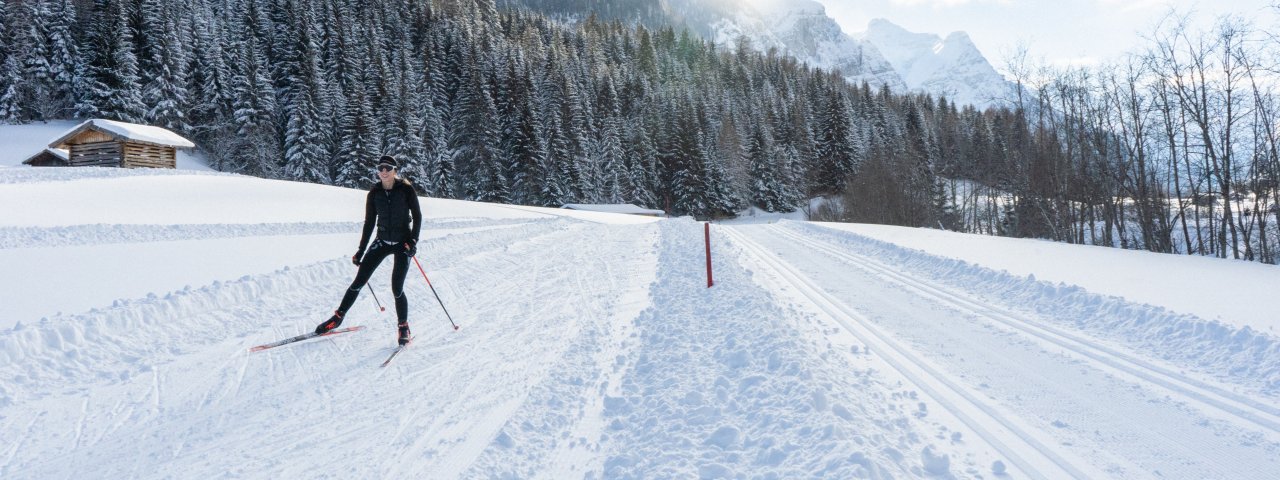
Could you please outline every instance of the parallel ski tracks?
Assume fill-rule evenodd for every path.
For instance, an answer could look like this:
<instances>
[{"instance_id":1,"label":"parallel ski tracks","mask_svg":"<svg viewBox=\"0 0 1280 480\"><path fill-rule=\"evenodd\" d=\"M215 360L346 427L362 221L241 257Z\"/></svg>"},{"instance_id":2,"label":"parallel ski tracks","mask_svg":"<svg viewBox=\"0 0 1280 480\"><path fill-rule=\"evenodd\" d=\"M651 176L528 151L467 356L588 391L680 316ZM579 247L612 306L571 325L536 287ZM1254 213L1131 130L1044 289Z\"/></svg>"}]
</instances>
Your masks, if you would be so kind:
<instances>
[{"instance_id":1,"label":"parallel ski tracks","mask_svg":"<svg viewBox=\"0 0 1280 480\"><path fill-rule=\"evenodd\" d=\"M185 416L157 416L154 404L144 404L151 409L142 421L137 421L133 407L117 403L115 407L81 404L81 420L69 423L79 431L78 440L69 436L69 448L44 458L21 458L28 447L32 426L24 434L0 446L0 477L15 473L46 471L52 465L65 462L73 455L83 455L87 447L103 446L106 441L140 435L140 432L154 431L158 422L171 425L170 429L176 431L198 428L204 418L196 419ZM263 374L287 379L301 375L300 383L323 384L323 373L313 368L305 355L317 348L287 349L252 359L245 351L244 339L285 336L287 325L276 323L262 331L248 332L239 336L240 340L228 340L223 347L229 356L217 369L225 378L195 387L209 390L193 394L185 406L197 411L234 397L244 389L246 370L255 363L263 369ZM435 258L459 258L464 250L475 245L462 243L460 239L498 235L514 237L499 244L481 243L485 248L466 251L467 257L488 255L530 242L538 242L563 233L562 223L534 221L485 229L466 229L429 242L438 244L432 251ZM333 300L331 289L298 289L298 294L269 299L257 308L273 311L295 311L297 305L309 305ZM242 437L231 437L222 441L206 442L195 447L181 446L173 454L186 456L206 454L218 451L243 441ZM199 314L218 321L210 324L221 324L224 319L245 317L241 306L211 305ZM81 381L93 383L102 381L95 378L84 380L59 375L34 393L43 394L65 390L64 386L78 386ZM113 347L127 354L136 350L147 351L149 345L141 342L118 345L113 341L96 344L91 348ZM270 433L257 441L265 445L290 445L284 431ZM331 405L334 399L326 389L318 388L316 405ZM157 386L148 381L147 388L137 393L157 399ZM437 269L455 269L465 264L455 261L445 263L437 262ZM297 276L303 268L269 274L273 277ZM179 358L165 354L152 358L159 364L165 364ZM506 232L509 228L525 228L518 237ZM115 364L96 365L99 370L111 371ZM42 414L31 419L33 427L45 418ZM434 322L423 318L422 328L429 332L428 322ZM227 368L234 359L242 363L237 367ZM87 428L91 421L102 425L96 428ZM58 365L42 360L51 369ZM511 265L513 272L521 265ZM329 282L328 277L316 282ZM34 394L23 390L22 395Z\"/></svg>"},{"instance_id":2,"label":"parallel ski tracks","mask_svg":"<svg viewBox=\"0 0 1280 480\"><path fill-rule=\"evenodd\" d=\"M963 294L952 291L918 280L865 257L852 254L820 241L800 235L786 228L770 226L768 227L789 239L830 255L851 265L879 275L923 296L942 303L959 311L992 321L1058 347L1103 369L1149 385L1174 392L1179 396L1193 400L1203 410L1215 412L1239 425L1259 430L1271 436L1273 440L1280 438L1280 407L1269 405L1211 384L1187 376L1098 343L1080 335L1024 318L1014 313L968 298Z\"/></svg>"},{"instance_id":3,"label":"parallel ski tracks","mask_svg":"<svg viewBox=\"0 0 1280 480\"><path fill-rule=\"evenodd\" d=\"M864 315L841 302L787 263L782 261L733 228L725 228L725 232L750 255L772 270L782 279L884 359L895 370L951 413L1026 476L1043 479L1070 478L1100 478L1106 476L1078 459L1068 459L1051 447L1043 434L1023 424L1020 419L1005 414L983 401L967 388L952 380L938 369L884 332Z\"/></svg>"}]
</instances>

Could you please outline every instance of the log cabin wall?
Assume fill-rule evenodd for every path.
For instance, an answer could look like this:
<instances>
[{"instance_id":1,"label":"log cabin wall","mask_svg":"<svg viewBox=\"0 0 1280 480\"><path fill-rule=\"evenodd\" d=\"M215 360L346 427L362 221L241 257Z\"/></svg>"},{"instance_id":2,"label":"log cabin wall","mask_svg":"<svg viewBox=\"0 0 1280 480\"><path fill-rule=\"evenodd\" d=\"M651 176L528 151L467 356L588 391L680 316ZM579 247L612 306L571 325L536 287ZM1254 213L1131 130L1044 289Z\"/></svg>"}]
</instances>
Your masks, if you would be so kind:
<instances>
[{"instance_id":1,"label":"log cabin wall","mask_svg":"<svg viewBox=\"0 0 1280 480\"><path fill-rule=\"evenodd\" d=\"M68 163L72 166L105 166L116 167L121 166L123 155L121 144L115 141L103 141L90 143L73 143L69 145L70 156Z\"/></svg>"},{"instance_id":2,"label":"log cabin wall","mask_svg":"<svg viewBox=\"0 0 1280 480\"><path fill-rule=\"evenodd\" d=\"M123 143L123 166L127 168L147 167L154 168L176 168L176 150L171 147L166 147L137 143Z\"/></svg>"}]
</instances>

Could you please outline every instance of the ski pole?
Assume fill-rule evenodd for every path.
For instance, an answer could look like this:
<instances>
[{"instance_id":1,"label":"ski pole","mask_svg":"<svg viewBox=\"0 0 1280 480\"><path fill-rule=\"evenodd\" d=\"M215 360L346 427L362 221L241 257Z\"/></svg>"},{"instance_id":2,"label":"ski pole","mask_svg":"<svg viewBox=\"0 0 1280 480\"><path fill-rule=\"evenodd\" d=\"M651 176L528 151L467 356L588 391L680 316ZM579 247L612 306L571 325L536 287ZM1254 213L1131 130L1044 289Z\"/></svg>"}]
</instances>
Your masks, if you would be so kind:
<instances>
[{"instance_id":1,"label":"ski pole","mask_svg":"<svg viewBox=\"0 0 1280 480\"><path fill-rule=\"evenodd\" d=\"M374 291L369 283L365 283L371 293L378 307L380 312L385 312L385 308L378 299Z\"/></svg>"},{"instance_id":2,"label":"ski pole","mask_svg":"<svg viewBox=\"0 0 1280 480\"><path fill-rule=\"evenodd\" d=\"M459 330L459 327L452 319L440 298L431 283L419 261L418 261L414 255L413 259L422 274L433 294L455 330Z\"/></svg>"}]
</instances>

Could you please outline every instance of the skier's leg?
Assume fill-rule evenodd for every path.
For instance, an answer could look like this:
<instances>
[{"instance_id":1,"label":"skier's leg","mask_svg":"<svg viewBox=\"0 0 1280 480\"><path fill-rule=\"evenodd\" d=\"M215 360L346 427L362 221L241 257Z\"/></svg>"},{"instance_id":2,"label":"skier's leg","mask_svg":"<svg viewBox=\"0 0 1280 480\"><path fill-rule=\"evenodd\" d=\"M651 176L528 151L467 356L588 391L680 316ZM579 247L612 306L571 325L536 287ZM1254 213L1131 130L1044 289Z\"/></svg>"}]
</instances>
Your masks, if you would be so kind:
<instances>
[{"instance_id":1,"label":"skier's leg","mask_svg":"<svg viewBox=\"0 0 1280 480\"><path fill-rule=\"evenodd\" d=\"M404 284L408 269L408 256L401 252L398 252L394 255L392 277L392 290L395 297L395 304L398 322L399 343L402 345L407 343L409 339L410 333L407 321L408 309L406 296L404 290Z\"/></svg>"},{"instance_id":2,"label":"skier's leg","mask_svg":"<svg viewBox=\"0 0 1280 480\"><path fill-rule=\"evenodd\" d=\"M343 299L331 318L317 326L316 333L324 333L340 325L347 311L353 304L364 286L385 257L390 253L390 250L375 239L374 247L369 250L364 257L355 278L344 295Z\"/></svg>"},{"instance_id":3,"label":"skier's leg","mask_svg":"<svg viewBox=\"0 0 1280 480\"><path fill-rule=\"evenodd\" d=\"M391 285L393 294L395 298L395 304L398 321L402 323L407 321L408 310L406 297L404 293L404 284L408 269L408 257L400 252L394 254L392 277Z\"/></svg>"}]
</instances>

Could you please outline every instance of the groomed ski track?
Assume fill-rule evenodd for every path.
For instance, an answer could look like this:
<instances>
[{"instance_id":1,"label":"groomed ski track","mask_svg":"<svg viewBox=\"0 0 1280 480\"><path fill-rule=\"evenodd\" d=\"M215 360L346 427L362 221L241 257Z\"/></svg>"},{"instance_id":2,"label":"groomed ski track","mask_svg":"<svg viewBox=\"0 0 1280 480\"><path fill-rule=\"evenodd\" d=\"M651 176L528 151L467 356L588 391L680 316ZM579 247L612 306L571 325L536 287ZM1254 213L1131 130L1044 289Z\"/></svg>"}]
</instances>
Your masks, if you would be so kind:
<instances>
[{"instance_id":1,"label":"groomed ski track","mask_svg":"<svg viewBox=\"0 0 1280 480\"><path fill-rule=\"evenodd\" d=\"M824 314L882 355L892 369L920 388L1002 454L1029 478L1080 478L1169 476L1158 467L1172 457L1180 460L1176 476L1195 478L1271 478L1280 468L1276 442L1280 437L1280 409L1167 367L1135 354L1054 326L1054 320L975 298L975 293L946 288L911 276L898 266L882 264L874 258L875 252L841 246L832 236L805 234L788 224L723 228L737 245L768 268L770 284Z\"/></svg>"},{"instance_id":2,"label":"groomed ski track","mask_svg":"<svg viewBox=\"0 0 1280 480\"><path fill-rule=\"evenodd\" d=\"M512 235L475 242L464 237L424 246L424 258L443 297L468 314L461 330L453 332L420 277L407 290L413 301L415 345L382 372L377 368L395 343L393 311L378 314L367 295L352 309L344 325L364 324L366 331L248 354L244 345L302 331L320 320L346 287L351 270L335 263L273 276L318 276L279 290L270 287L275 278L254 279L263 290L233 306L191 312L196 318L156 319L156 323L194 323L205 330L192 336L170 331L165 345L124 338L124 330L81 343L81 350L114 349L102 357L146 358L157 365L93 363L90 378L70 379L78 366L55 366L65 358L30 359L50 364L49 376L33 386L30 395L6 411L3 438L27 440L6 445L4 471L11 478L79 478L84 465L94 465L97 478L252 476L378 478L408 478L424 472L450 479L472 464L535 385L547 381L548 372L582 336L607 340L611 325L628 323L631 318L612 318L610 311L635 316L652 279L652 267L644 265L642 252L652 250L652 233L594 228L595 239L581 234L584 226L545 221ZM601 253L620 244L636 254L621 258ZM71 439L40 435L46 431L77 432ZM132 375L140 375L153 387L139 391ZM477 252L465 248L470 243L491 247ZM86 387L118 393L89 395ZM375 287L387 292L385 275ZM575 373L589 379L594 373L585 369ZM172 378L183 378L184 387L175 386ZM103 405L94 398L118 398ZM117 370L120 378L100 378ZM630 301L631 309L614 307Z\"/></svg>"},{"instance_id":3,"label":"groomed ski track","mask_svg":"<svg viewBox=\"0 0 1280 480\"><path fill-rule=\"evenodd\" d=\"M247 347L307 331L329 314L354 270L345 260L334 260L114 305L9 331L3 339L5 387L0 402L0 473L5 478L536 478L775 477L899 478L924 475L922 454L933 460L932 470L980 477L1000 455L980 447L956 449L943 433L949 426L917 411L918 390L888 383L877 373L875 357L827 335L824 321L788 307L752 281L748 268L729 260L718 268L718 288L704 288L700 224L684 221L619 226L553 219L457 228L452 234L444 221L421 247L423 264L462 329L453 332L420 278L407 281L415 343L384 370L377 367L395 345L394 317L362 294L343 325L365 325L366 330L248 354ZM380 293L389 290L385 268L371 282ZM730 252L727 239L717 237L715 249Z\"/></svg>"}]
</instances>

